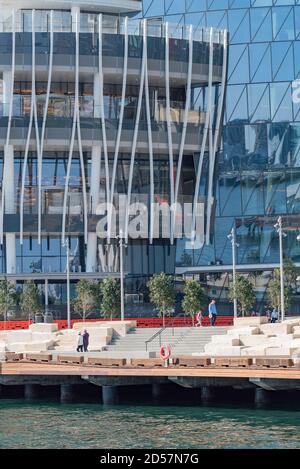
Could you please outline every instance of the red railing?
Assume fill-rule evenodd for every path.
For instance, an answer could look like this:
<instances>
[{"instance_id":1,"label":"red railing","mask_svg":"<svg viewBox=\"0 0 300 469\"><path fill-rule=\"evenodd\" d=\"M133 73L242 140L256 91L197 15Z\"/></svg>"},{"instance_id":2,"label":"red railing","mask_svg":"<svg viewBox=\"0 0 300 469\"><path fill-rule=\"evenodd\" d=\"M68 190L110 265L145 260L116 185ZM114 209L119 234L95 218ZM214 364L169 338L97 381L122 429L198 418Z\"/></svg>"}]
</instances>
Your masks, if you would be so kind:
<instances>
[{"instance_id":1,"label":"red railing","mask_svg":"<svg viewBox=\"0 0 300 469\"><path fill-rule=\"evenodd\" d=\"M137 327L142 328L159 328L163 327L163 318L126 318L129 320L131 319L137 321ZM19 320L21 321L16 320L12 321L0 321L0 330L22 330L27 329L31 323L31 321ZM165 318L165 326L183 327L187 327L192 326L192 317L172 317L170 318ZM216 326L229 326L233 324L233 316L217 316ZM55 320L54 323L57 323L59 330L66 329L67 327L67 320ZM104 319L86 319L85 322L93 322L97 321L106 322L109 320L108 319ZM204 317L202 323L203 326L209 326L210 322L208 317ZM74 323L82 322L82 319L77 319L75 320L71 320L71 328ZM121 319L116 318L112 321L117 321Z\"/></svg>"}]
</instances>

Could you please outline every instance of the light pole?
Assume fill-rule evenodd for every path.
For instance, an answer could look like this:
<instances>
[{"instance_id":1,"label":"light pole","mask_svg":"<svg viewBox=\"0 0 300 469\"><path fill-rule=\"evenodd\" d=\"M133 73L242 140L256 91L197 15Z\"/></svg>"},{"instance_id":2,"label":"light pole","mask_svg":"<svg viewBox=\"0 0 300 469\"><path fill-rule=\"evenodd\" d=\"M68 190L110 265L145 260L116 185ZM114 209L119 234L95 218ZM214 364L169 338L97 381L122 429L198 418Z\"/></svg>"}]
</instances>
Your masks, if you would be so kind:
<instances>
[{"instance_id":1,"label":"light pole","mask_svg":"<svg viewBox=\"0 0 300 469\"><path fill-rule=\"evenodd\" d=\"M285 316L285 309L284 288L284 274L283 253L283 237L286 237L286 235L283 231L282 226L282 218L280 215L277 222L274 226L275 229L279 235L279 242L280 264L280 287L281 309L281 320L283 323Z\"/></svg>"},{"instance_id":2,"label":"light pole","mask_svg":"<svg viewBox=\"0 0 300 469\"><path fill-rule=\"evenodd\" d=\"M234 318L237 318L237 308L236 289L236 249L239 245L236 242L236 236L235 225L228 236L228 239L230 239L232 246L232 262L233 270L232 268L233 274L233 285L235 294L234 295L234 301L233 299L234 307Z\"/></svg>"},{"instance_id":3,"label":"light pole","mask_svg":"<svg viewBox=\"0 0 300 469\"><path fill-rule=\"evenodd\" d=\"M68 236L63 244L63 245L66 249L67 263L67 319L68 329L71 329L71 320L70 301L70 270L69 259L70 255L69 246L69 239Z\"/></svg>"},{"instance_id":4,"label":"light pole","mask_svg":"<svg viewBox=\"0 0 300 469\"><path fill-rule=\"evenodd\" d=\"M120 257L120 276L121 296L121 320L124 321L125 317L124 297L124 269L123 250L123 232L124 231L120 230L120 234L116 237L119 239Z\"/></svg>"}]
</instances>

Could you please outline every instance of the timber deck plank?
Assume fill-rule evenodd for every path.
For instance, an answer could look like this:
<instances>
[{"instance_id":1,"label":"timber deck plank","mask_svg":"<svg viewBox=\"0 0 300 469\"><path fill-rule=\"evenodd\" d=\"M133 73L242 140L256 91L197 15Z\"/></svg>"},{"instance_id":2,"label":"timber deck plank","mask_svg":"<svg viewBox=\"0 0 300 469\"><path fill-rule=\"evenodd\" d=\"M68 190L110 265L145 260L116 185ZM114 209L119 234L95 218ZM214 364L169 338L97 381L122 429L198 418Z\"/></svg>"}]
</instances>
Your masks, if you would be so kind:
<instances>
[{"instance_id":1,"label":"timber deck plank","mask_svg":"<svg viewBox=\"0 0 300 469\"><path fill-rule=\"evenodd\" d=\"M0 375L39 375L43 376L56 375L84 376L88 375L103 376L114 376L118 377L125 376L140 376L189 377L252 378L292 379L300 379L300 368L296 367L284 369L241 368L218 367L206 368L177 368L173 367L149 368L141 368L125 367L111 368L75 365L69 365L30 363L9 363L5 362L0 364Z\"/></svg>"}]
</instances>

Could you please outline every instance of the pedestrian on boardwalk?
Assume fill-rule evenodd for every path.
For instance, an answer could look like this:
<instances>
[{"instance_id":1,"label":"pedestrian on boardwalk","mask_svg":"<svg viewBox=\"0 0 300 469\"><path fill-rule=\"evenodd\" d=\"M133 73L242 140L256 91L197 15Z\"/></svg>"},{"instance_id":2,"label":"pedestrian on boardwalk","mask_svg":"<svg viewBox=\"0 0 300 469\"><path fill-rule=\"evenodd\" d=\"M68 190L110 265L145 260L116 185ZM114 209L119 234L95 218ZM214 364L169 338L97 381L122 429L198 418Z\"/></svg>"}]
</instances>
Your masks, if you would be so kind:
<instances>
[{"instance_id":1,"label":"pedestrian on boardwalk","mask_svg":"<svg viewBox=\"0 0 300 469\"><path fill-rule=\"evenodd\" d=\"M81 333L82 332L79 332L78 337L77 352L83 352L83 337Z\"/></svg>"},{"instance_id":2,"label":"pedestrian on boardwalk","mask_svg":"<svg viewBox=\"0 0 300 469\"><path fill-rule=\"evenodd\" d=\"M88 352L89 338L89 334L86 329L85 331L84 329L83 338L83 346L84 352Z\"/></svg>"},{"instance_id":3,"label":"pedestrian on boardwalk","mask_svg":"<svg viewBox=\"0 0 300 469\"><path fill-rule=\"evenodd\" d=\"M209 305L209 309L208 307L209 312L209 316L211 325L212 326L214 327L216 322L217 316L217 311L216 302L213 298L210 304Z\"/></svg>"},{"instance_id":4,"label":"pedestrian on boardwalk","mask_svg":"<svg viewBox=\"0 0 300 469\"><path fill-rule=\"evenodd\" d=\"M274 308L271 314L271 323L276 323L278 319L278 310L277 312L276 308Z\"/></svg>"}]
</instances>

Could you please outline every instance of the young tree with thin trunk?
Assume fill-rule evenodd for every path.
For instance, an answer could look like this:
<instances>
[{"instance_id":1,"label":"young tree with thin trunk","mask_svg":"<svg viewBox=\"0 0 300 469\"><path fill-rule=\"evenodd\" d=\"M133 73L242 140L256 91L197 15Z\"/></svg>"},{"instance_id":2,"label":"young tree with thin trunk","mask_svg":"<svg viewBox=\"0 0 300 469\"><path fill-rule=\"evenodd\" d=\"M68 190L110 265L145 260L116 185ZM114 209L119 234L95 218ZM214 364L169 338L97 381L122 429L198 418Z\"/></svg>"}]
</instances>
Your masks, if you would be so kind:
<instances>
[{"instance_id":1,"label":"young tree with thin trunk","mask_svg":"<svg viewBox=\"0 0 300 469\"><path fill-rule=\"evenodd\" d=\"M206 299L206 296L202 287L197 280L192 279L185 282L184 293L184 298L182 302L182 307L186 315L192 317L193 324L194 326L194 319L196 314L199 310L204 308Z\"/></svg>"},{"instance_id":2,"label":"young tree with thin trunk","mask_svg":"<svg viewBox=\"0 0 300 469\"><path fill-rule=\"evenodd\" d=\"M101 310L105 318L109 318L112 319L120 316L121 306L121 295L120 282L113 278L107 278L101 283L100 287L102 299L101 304Z\"/></svg>"},{"instance_id":3,"label":"young tree with thin trunk","mask_svg":"<svg viewBox=\"0 0 300 469\"><path fill-rule=\"evenodd\" d=\"M16 305L16 289L14 285L6 279L4 280L0 280L0 315L2 315L4 320L6 321L8 316L8 313L13 311Z\"/></svg>"},{"instance_id":4,"label":"young tree with thin trunk","mask_svg":"<svg viewBox=\"0 0 300 469\"><path fill-rule=\"evenodd\" d=\"M150 301L155 307L158 310L160 317L163 317L163 326L165 326L165 316L171 316L174 309L175 297L174 281L172 277L163 273L154 275L149 281L148 284Z\"/></svg>"},{"instance_id":5,"label":"young tree with thin trunk","mask_svg":"<svg viewBox=\"0 0 300 469\"><path fill-rule=\"evenodd\" d=\"M35 285L33 281L29 281L24 284L23 291L20 298L20 307L22 314L26 317L37 314L42 312L41 297L40 293L37 286Z\"/></svg>"},{"instance_id":6,"label":"young tree with thin trunk","mask_svg":"<svg viewBox=\"0 0 300 469\"><path fill-rule=\"evenodd\" d=\"M243 317L253 308L256 302L256 297L253 288L253 284L248 278L241 275L237 275L236 280L236 284L235 286L232 284L229 291L229 299L232 303L235 299L237 300L238 308L241 312Z\"/></svg>"},{"instance_id":7,"label":"young tree with thin trunk","mask_svg":"<svg viewBox=\"0 0 300 469\"><path fill-rule=\"evenodd\" d=\"M81 279L76 286L76 297L73 303L73 308L82 318L84 320L93 312L93 308L95 308L97 303L96 292L96 288L95 283L85 279Z\"/></svg>"}]
</instances>

